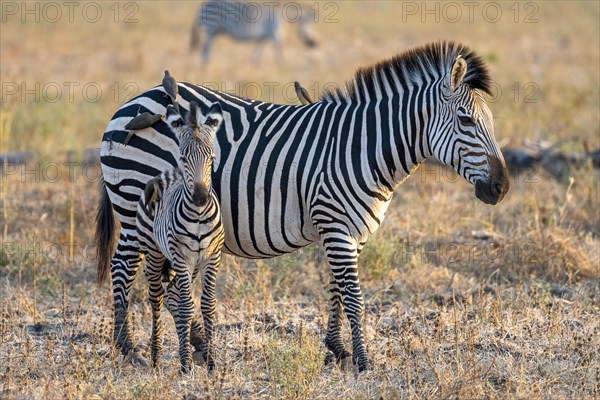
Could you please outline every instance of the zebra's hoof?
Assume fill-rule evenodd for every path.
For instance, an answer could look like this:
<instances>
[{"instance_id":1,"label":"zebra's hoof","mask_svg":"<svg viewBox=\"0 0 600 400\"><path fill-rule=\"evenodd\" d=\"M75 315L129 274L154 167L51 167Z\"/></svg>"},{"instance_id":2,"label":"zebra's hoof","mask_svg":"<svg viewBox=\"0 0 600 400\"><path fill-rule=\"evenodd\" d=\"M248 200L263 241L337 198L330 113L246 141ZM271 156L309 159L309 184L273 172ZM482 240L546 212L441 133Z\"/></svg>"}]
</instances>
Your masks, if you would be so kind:
<instances>
[{"instance_id":1,"label":"zebra's hoof","mask_svg":"<svg viewBox=\"0 0 600 400\"><path fill-rule=\"evenodd\" d=\"M345 356L347 357L343 357L338 360L338 364L341 370L346 372L351 370L353 366L352 357L350 356Z\"/></svg>"},{"instance_id":2,"label":"zebra's hoof","mask_svg":"<svg viewBox=\"0 0 600 400\"><path fill-rule=\"evenodd\" d=\"M335 363L336 359L334 354L330 352L328 352L324 359L324 365L327 366Z\"/></svg>"},{"instance_id":3,"label":"zebra's hoof","mask_svg":"<svg viewBox=\"0 0 600 400\"><path fill-rule=\"evenodd\" d=\"M185 375L190 374L193 372L194 368L194 363L190 361L189 363L183 364L182 364L180 369L181 373Z\"/></svg>"},{"instance_id":4,"label":"zebra's hoof","mask_svg":"<svg viewBox=\"0 0 600 400\"><path fill-rule=\"evenodd\" d=\"M359 372L363 372L367 371L371 369L369 363L367 362L359 362L358 365L358 370Z\"/></svg>"},{"instance_id":5,"label":"zebra's hoof","mask_svg":"<svg viewBox=\"0 0 600 400\"><path fill-rule=\"evenodd\" d=\"M352 356L347 350L343 350L338 357L332 352L328 352L324 360L324 365L329 365L334 363L338 365L342 371L350 371L353 365Z\"/></svg>"},{"instance_id":6,"label":"zebra's hoof","mask_svg":"<svg viewBox=\"0 0 600 400\"><path fill-rule=\"evenodd\" d=\"M208 375L212 376L215 369L215 365L213 360L209 360L207 363L207 369Z\"/></svg>"},{"instance_id":7,"label":"zebra's hoof","mask_svg":"<svg viewBox=\"0 0 600 400\"><path fill-rule=\"evenodd\" d=\"M132 352L125 356L124 361L132 365L138 366L143 368L147 368L148 364L142 356L137 352Z\"/></svg>"},{"instance_id":8,"label":"zebra's hoof","mask_svg":"<svg viewBox=\"0 0 600 400\"><path fill-rule=\"evenodd\" d=\"M194 351L192 355L193 363L199 366L203 365L206 363L206 359L202 351Z\"/></svg>"},{"instance_id":9,"label":"zebra's hoof","mask_svg":"<svg viewBox=\"0 0 600 400\"><path fill-rule=\"evenodd\" d=\"M353 357L352 360L354 365L357 365L359 373L367 371L371 369L371 363L372 361L368 359L368 357L359 358L357 357Z\"/></svg>"}]
</instances>

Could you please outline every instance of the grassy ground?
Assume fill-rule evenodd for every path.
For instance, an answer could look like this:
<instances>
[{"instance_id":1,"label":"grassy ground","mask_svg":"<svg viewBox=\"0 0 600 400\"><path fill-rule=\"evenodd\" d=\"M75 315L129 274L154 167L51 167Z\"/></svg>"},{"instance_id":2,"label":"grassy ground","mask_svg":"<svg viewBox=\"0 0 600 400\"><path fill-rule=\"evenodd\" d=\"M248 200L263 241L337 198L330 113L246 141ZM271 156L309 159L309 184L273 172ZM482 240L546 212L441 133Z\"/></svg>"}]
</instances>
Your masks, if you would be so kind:
<instances>
[{"instance_id":1,"label":"grassy ground","mask_svg":"<svg viewBox=\"0 0 600 400\"><path fill-rule=\"evenodd\" d=\"M500 205L491 208L477 201L471 187L440 168L419 169L400 189L381 229L372 237L361 257L361 279L366 301L366 338L374 369L360 375L324 363L326 352L322 343L327 319L327 266L317 245L284 257L258 262L226 257L218 279L217 372L210 378L201 366L190 376L179 375L175 329L166 312L165 357L161 371L139 369L124 363L111 347L112 301L109 287L99 288L94 283L93 219L98 195L98 166L76 162L85 149L97 147L108 119L127 98L159 83L164 69L170 69L178 80L202 83L241 94L279 102L297 102L285 85L298 79L315 94L330 82L343 83L357 67L437 38L464 42L484 55L499 91L490 101L499 142L517 147L524 138L549 141L573 153L600 146L600 35L598 2L498 2L501 13L482 2L470 15L467 6L459 2L461 18L443 2L427 4L440 14L424 14L422 2L317 2L320 12L315 30L321 46L306 51L290 28L284 34L284 62L278 64L269 45L263 50L264 60L259 66L251 64L252 46L217 39L210 65L202 71L197 54L187 54L188 34L196 2L101 3L102 17L95 23L92 9L75 8L72 23L65 5L57 22L50 22L56 14L38 2L39 14L21 15L22 3L2 3L0 31L0 74L2 85L0 152L32 151L35 157L25 166L8 165L1 177L0 320L0 398L227 398L232 397L317 398L600 398L600 197L598 172L588 165L570 171L559 181L537 169L512 177L510 193ZM143 278L134 283L132 308L136 339L144 346L149 341L150 311Z\"/></svg>"}]
</instances>

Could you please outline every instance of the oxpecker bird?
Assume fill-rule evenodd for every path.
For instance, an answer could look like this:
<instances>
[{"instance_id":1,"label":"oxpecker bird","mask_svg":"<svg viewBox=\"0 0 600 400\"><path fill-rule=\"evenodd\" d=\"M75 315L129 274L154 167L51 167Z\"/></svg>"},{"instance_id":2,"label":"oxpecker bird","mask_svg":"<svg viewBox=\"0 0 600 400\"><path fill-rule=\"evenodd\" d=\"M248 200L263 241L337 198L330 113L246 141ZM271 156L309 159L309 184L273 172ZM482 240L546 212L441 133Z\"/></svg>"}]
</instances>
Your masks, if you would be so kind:
<instances>
[{"instance_id":1,"label":"oxpecker bird","mask_svg":"<svg viewBox=\"0 0 600 400\"><path fill-rule=\"evenodd\" d=\"M172 76L168 70L164 70L164 77L162 81L162 85L168 95L171 99L172 103L179 113L179 107L177 101L178 90L178 86L176 80Z\"/></svg>"},{"instance_id":2,"label":"oxpecker bird","mask_svg":"<svg viewBox=\"0 0 600 400\"><path fill-rule=\"evenodd\" d=\"M306 90L300 85L298 81L294 81L294 87L298 98L303 105L313 103L313 101L309 94L307 90Z\"/></svg>"},{"instance_id":3,"label":"oxpecker bird","mask_svg":"<svg viewBox=\"0 0 600 400\"><path fill-rule=\"evenodd\" d=\"M152 114L148 112L144 112L139 114L127 123L124 128L130 131L122 144L127 145L134 133L133 131L140 130L147 128L151 126L158 121L164 117L159 114Z\"/></svg>"}]
</instances>

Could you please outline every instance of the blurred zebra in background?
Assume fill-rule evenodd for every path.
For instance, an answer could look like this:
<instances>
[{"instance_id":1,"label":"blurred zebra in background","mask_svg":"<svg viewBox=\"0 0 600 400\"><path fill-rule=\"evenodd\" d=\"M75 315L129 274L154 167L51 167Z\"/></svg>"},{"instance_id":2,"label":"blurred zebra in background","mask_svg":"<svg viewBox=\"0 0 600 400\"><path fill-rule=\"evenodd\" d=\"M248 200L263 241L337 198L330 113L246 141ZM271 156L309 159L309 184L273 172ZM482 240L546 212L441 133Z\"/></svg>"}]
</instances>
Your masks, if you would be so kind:
<instances>
[{"instance_id":1,"label":"blurred zebra in background","mask_svg":"<svg viewBox=\"0 0 600 400\"><path fill-rule=\"evenodd\" d=\"M256 42L257 46L254 53L254 62L258 61L262 44L267 40L272 42L278 60L282 59L282 55L280 27L282 16L285 21L297 24L297 33L302 42L308 47L316 47L316 42L310 34L310 27L316 20L316 15L313 9L301 6L297 2L290 6L279 7L278 3L270 2L213 1L206 1L200 7L191 29L190 52L200 46L201 29L204 36L201 51L201 57L203 65L207 65L209 61L209 54L213 42L219 34L225 34L237 41Z\"/></svg>"}]
</instances>

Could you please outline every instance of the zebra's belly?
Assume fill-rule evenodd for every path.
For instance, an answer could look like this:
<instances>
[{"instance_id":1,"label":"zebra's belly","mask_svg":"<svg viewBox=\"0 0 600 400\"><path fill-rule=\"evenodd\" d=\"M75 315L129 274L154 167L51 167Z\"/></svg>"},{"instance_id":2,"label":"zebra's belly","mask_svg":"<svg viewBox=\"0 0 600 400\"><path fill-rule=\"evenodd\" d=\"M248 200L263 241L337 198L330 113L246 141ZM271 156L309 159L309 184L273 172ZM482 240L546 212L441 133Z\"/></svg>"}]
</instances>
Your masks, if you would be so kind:
<instances>
[{"instance_id":1,"label":"zebra's belly","mask_svg":"<svg viewBox=\"0 0 600 400\"><path fill-rule=\"evenodd\" d=\"M266 235L259 239L258 234L254 235L240 235L240 239L242 247L238 246L237 242L234 238L232 232L225 231L225 242L223 252L229 254L245 258L253 258L260 259L271 258L293 252L318 240L318 237L311 240L295 238L294 246L289 246L287 237L285 240L279 233L269 234L269 240L266 239ZM253 245L256 238L257 245Z\"/></svg>"},{"instance_id":2,"label":"zebra's belly","mask_svg":"<svg viewBox=\"0 0 600 400\"><path fill-rule=\"evenodd\" d=\"M261 186L252 191L242 190L234 193L222 186L219 194L225 237L224 252L245 258L269 258L292 252L319 239L318 233L309 219L307 212L300 207L300 201L295 193L283 194L279 191L269 193Z\"/></svg>"}]
</instances>

